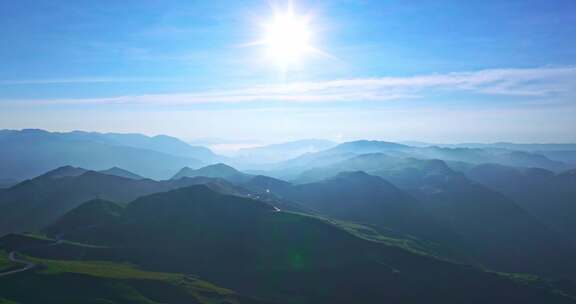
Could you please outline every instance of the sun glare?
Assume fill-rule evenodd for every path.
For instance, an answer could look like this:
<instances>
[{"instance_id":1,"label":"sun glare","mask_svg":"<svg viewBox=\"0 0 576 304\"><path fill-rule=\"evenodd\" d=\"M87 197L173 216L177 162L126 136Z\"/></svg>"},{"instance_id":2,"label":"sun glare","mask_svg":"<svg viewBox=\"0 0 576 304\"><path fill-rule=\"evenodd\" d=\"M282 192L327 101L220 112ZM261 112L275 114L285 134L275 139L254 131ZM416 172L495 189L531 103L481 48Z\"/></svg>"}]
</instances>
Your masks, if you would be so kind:
<instances>
[{"instance_id":1,"label":"sun glare","mask_svg":"<svg viewBox=\"0 0 576 304\"><path fill-rule=\"evenodd\" d=\"M286 12L275 16L269 23L265 25L265 36L262 43L265 45L268 57L278 64L284 67L297 62L307 53L313 49L310 44L311 34L307 18L295 15L291 8Z\"/></svg>"},{"instance_id":2,"label":"sun glare","mask_svg":"<svg viewBox=\"0 0 576 304\"><path fill-rule=\"evenodd\" d=\"M294 67L303 68L304 57L311 55L317 55L328 58L335 58L334 56L319 49L313 43L318 33L313 26L313 15L309 14L302 14L297 12L294 7L292 1L287 1L287 6L282 8L275 6L271 7L273 12L271 18L267 20L259 20L258 23L262 31L259 40L245 44L245 46L258 46L263 47L265 57L276 66L280 68L283 76Z\"/></svg>"}]
</instances>

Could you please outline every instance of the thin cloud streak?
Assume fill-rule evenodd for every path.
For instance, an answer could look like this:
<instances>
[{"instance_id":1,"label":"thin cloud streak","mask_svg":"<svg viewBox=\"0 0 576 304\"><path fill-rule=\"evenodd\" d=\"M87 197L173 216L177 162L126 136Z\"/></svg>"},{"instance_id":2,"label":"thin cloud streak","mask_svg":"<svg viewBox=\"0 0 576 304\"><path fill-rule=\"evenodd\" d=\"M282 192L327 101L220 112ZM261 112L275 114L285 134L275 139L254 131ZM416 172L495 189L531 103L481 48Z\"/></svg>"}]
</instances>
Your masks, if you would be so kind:
<instances>
[{"instance_id":1,"label":"thin cloud streak","mask_svg":"<svg viewBox=\"0 0 576 304\"><path fill-rule=\"evenodd\" d=\"M548 67L521 69L496 69L403 77L386 77L307 82L260 86L239 89L201 92L181 94L154 94L85 99L52 99L19 101L20 104L138 104L163 106L176 105L265 102L310 103L384 101L421 98L434 93L465 93L491 95L535 97L563 96L576 97L576 67L568 66L566 67Z\"/></svg>"},{"instance_id":2,"label":"thin cloud streak","mask_svg":"<svg viewBox=\"0 0 576 304\"><path fill-rule=\"evenodd\" d=\"M75 84L118 83L149 83L180 82L184 82L187 80L179 79L157 78L125 78L103 77L101 78L97 77L92 78L82 78L60 79L38 79L16 80L0 80L0 86L25 85L40 85L63 84Z\"/></svg>"}]
</instances>

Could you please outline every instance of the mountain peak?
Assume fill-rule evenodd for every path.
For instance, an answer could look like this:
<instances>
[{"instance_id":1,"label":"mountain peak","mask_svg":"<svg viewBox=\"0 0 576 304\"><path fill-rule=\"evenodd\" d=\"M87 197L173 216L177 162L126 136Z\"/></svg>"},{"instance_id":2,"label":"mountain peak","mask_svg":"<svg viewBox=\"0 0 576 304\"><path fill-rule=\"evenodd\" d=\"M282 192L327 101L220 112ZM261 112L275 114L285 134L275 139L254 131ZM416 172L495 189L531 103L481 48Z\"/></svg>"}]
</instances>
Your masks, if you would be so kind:
<instances>
[{"instance_id":1,"label":"mountain peak","mask_svg":"<svg viewBox=\"0 0 576 304\"><path fill-rule=\"evenodd\" d=\"M335 178L358 179L358 178L363 179L376 177L371 175L363 171L344 171L346 172L341 172L336 175Z\"/></svg>"},{"instance_id":2,"label":"mountain peak","mask_svg":"<svg viewBox=\"0 0 576 304\"><path fill-rule=\"evenodd\" d=\"M131 203L128 207L128 213L140 217L155 218L156 221L160 216L166 217L173 216L171 217L193 216L197 215L199 209L203 212L214 213L227 212L227 210L236 210L236 212L246 212L275 211L274 207L265 202L232 195L221 194L211 189L206 185L192 185L192 186L180 188L165 192L157 193L141 197Z\"/></svg>"},{"instance_id":3,"label":"mountain peak","mask_svg":"<svg viewBox=\"0 0 576 304\"><path fill-rule=\"evenodd\" d=\"M331 178L327 179L323 181L329 183L333 182L351 184L362 184L364 188L364 186L369 187L370 185L384 188L395 187L386 180L381 177L369 174L364 171L343 171L345 172L340 172Z\"/></svg>"},{"instance_id":4,"label":"mountain peak","mask_svg":"<svg viewBox=\"0 0 576 304\"><path fill-rule=\"evenodd\" d=\"M23 129L20 131L21 133L36 134L45 134L49 133L48 131L41 129L27 128L29 129Z\"/></svg>"},{"instance_id":5,"label":"mountain peak","mask_svg":"<svg viewBox=\"0 0 576 304\"><path fill-rule=\"evenodd\" d=\"M143 177L124 169L115 166L111 168L106 170L99 171L99 173L100 173L122 177L139 180L144 179Z\"/></svg>"},{"instance_id":6,"label":"mountain peak","mask_svg":"<svg viewBox=\"0 0 576 304\"><path fill-rule=\"evenodd\" d=\"M75 167L68 165L66 165L50 171L40 176L40 177L47 178L55 178L70 177L74 177L79 176L89 171L87 170L79 167Z\"/></svg>"},{"instance_id":7,"label":"mountain peak","mask_svg":"<svg viewBox=\"0 0 576 304\"><path fill-rule=\"evenodd\" d=\"M69 211L52 224L45 229L45 232L53 235L65 232L77 231L83 228L90 227L94 227L98 225L107 225L117 222L123 211L123 207L116 203L107 200L99 199L93 199L83 203Z\"/></svg>"},{"instance_id":8,"label":"mountain peak","mask_svg":"<svg viewBox=\"0 0 576 304\"><path fill-rule=\"evenodd\" d=\"M232 167L223 163L218 163L210 165L201 168L198 170L209 169L224 170L228 170L236 172L240 172L239 171Z\"/></svg>"},{"instance_id":9,"label":"mountain peak","mask_svg":"<svg viewBox=\"0 0 576 304\"><path fill-rule=\"evenodd\" d=\"M223 163L217 163L215 164L209 165L195 170L190 168L186 167L180 170L172 179L178 179L184 177L195 177L200 176L213 177L224 178L243 175L245 174L232 167Z\"/></svg>"}]
</instances>

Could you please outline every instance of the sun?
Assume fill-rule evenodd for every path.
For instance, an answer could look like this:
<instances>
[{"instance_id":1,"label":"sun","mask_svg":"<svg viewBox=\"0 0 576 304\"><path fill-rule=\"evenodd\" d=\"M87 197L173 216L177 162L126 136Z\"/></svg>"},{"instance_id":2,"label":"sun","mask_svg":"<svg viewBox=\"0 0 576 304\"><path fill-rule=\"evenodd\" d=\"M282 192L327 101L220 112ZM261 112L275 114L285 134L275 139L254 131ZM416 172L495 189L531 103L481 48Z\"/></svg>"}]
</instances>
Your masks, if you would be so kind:
<instances>
[{"instance_id":1,"label":"sun","mask_svg":"<svg viewBox=\"0 0 576 304\"><path fill-rule=\"evenodd\" d=\"M291 0L289 0L286 7L272 6L272 16L268 19L260 19L256 22L260 27L261 31L260 38L255 41L242 45L245 46L255 46L262 47L264 51L264 57L276 66L280 68L283 76L295 68L299 70L306 66L302 64L305 57L316 55L327 58L336 59L333 55L321 50L313 44L317 42L319 33L315 27L314 16L311 14L305 14L297 13Z\"/></svg>"},{"instance_id":2,"label":"sun","mask_svg":"<svg viewBox=\"0 0 576 304\"><path fill-rule=\"evenodd\" d=\"M266 55L277 64L284 67L297 63L308 53L314 50L311 44L312 33L310 26L309 19L304 16L300 16L296 15L291 7L285 12L277 14L267 23L263 25L265 30L262 42L266 49Z\"/></svg>"}]
</instances>

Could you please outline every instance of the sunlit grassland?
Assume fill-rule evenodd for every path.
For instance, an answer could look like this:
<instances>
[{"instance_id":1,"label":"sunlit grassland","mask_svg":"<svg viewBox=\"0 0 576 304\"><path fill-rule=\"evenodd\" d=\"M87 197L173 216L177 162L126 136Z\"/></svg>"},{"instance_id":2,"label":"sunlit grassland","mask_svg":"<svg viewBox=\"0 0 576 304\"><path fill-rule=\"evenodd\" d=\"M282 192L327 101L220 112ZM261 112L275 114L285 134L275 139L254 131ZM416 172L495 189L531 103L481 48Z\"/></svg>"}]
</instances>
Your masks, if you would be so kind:
<instances>
[{"instance_id":1,"label":"sunlit grassland","mask_svg":"<svg viewBox=\"0 0 576 304\"><path fill-rule=\"evenodd\" d=\"M6 251L0 250L0 270L1 272L4 268L5 269L11 265L11 263L8 258L8 254ZM1 300L0 303L2 303Z\"/></svg>"},{"instance_id":2,"label":"sunlit grassland","mask_svg":"<svg viewBox=\"0 0 576 304\"><path fill-rule=\"evenodd\" d=\"M234 293L227 289L216 286L210 283L188 275L173 273L146 271L129 264L95 261L76 261L54 260L31 257L25 257L39 266L35 269L16 275L3 278L0 284L0 303L5 304L16 302L34 301L39 297L49 296L53 300L73 299L77 297L82 300L91 299L86 303L142 303L151 304L156 303L185 302L209 304L216 303L238 303ZM27 292L32 285L36 295ZM76 286L70 290L65 286Z\"/></svg>"}]
</instances>

